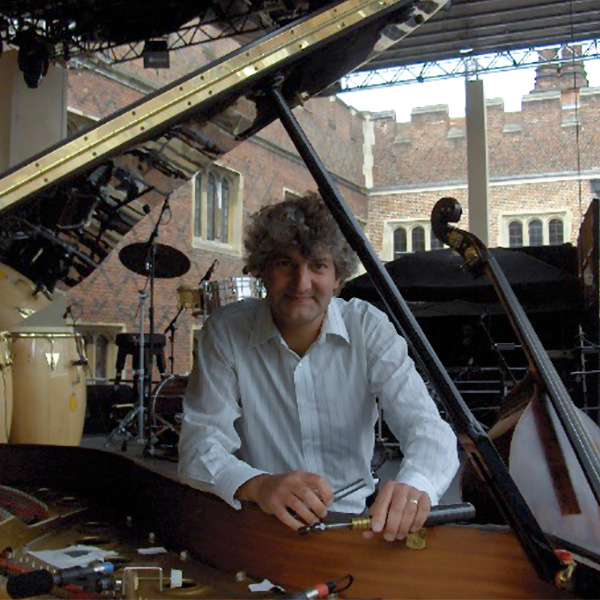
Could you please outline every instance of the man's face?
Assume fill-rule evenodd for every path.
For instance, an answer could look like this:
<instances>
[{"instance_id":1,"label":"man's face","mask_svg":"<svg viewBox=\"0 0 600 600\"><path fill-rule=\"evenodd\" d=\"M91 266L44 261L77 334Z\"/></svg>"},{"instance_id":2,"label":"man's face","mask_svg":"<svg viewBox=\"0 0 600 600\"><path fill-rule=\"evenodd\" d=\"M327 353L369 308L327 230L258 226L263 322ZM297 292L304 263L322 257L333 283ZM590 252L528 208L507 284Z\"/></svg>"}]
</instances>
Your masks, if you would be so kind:
<instances>
[{"instance_id":1,"label":"man's face","mask_svg":"<svg viewBox=\"0 0 600 600\"><path fill-rule=\"evenodd\" d=\"M299 332L304 329L308 332L318 332L330 301L339 286L340 281L337 277L332 254L329 250L320 251L307 258L296 249L288 248L279 253L270 260L262 277L267 291L267 298L270 304L274 321L281 331L292 331Z\"/></svg>"}]
</instances>

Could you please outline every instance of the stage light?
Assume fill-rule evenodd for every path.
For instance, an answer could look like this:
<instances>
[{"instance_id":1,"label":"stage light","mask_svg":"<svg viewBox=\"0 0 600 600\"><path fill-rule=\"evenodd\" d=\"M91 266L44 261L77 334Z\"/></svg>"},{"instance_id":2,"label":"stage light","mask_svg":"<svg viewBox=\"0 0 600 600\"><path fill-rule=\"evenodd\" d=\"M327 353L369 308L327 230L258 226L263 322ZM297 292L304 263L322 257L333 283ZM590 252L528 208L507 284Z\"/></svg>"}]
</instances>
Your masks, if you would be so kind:
<instances>
[{"instance_id":1,"label":"stage light","mask_svg":"<svg viewBox=\"0 0 600 600\"><path fill-rule=\"evenodd\" d=\"M18 64L19 68L23 73L25 82L29 88L37 88L41 80L47 73L49 65L49 52L48 47L41 37L32 30L24 30L17 35L16 40L19 47L18 56Z\"/></svg>"},{"instance_id":2,"label":"stage light","mask_svg":"<svg viewBox=\"0 0 600 600\"><path fill-rule=\"evenodd\" d=\"M170 68L169 57L168 41L164 39L156 39L152 40L146 40L142 53L144 68Z\"/></svg>"}]
</instances>

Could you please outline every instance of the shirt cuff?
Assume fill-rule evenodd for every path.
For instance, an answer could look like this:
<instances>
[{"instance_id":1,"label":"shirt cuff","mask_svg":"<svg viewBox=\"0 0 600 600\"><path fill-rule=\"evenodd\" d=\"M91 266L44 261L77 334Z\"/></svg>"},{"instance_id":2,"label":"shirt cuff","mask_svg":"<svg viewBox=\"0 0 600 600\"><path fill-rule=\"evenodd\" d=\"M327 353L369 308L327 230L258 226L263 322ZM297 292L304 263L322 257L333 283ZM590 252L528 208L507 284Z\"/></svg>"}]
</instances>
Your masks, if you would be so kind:
<instances>
[{"instance_id":1,"label":"shirt cuff","mask_svg":"<svg viewBox=\"0 0 600 600\"><path fill-rule=\"evenodd\" d=\"M268 472L254 468L247 464L240 461L235 465L221 471L215 480L215 492L224 500L233 507L239 510L242 506L240 501L234 498L235 493L245 482L261 474L268 474Z\"/></svg>"},{"instance_id":2,"label":"shirt cuff","mask_svg":"<svg viewBox=\"0 0 600 600\"><path fill-rule=\"evenodd\" d=\"M408 485L428 494L432 506L439 504L439 499L438 495L429 479L417 472L409 468L401 468L396 478L396 482Z\"/></svg>"}]
</instances>

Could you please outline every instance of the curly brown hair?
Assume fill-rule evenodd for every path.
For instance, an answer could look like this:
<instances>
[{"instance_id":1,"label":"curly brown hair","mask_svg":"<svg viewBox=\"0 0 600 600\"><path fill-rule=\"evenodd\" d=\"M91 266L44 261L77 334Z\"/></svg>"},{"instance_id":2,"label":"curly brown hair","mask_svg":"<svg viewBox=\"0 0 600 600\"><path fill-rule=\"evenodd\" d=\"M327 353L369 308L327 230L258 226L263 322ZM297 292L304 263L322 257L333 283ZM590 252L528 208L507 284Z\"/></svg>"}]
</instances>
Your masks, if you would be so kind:
<instances>
[{"instance_id":1,"label":"curly brown hair","mask_svg":"<svg viewBox=\"0 0 600 600\"><path fill-rule=\"evenodd\" d=\"M244 242L246 253L246 264L245 271L259 278L265 271L269 260L284 248L296 248L304 257L310 257L323 250L331 250L336 270L336 276L342 283L355 272L358 264L357 257L345 239L330 212L319 196L309 192L302 197L285 200L279 203L266 206L251 215Z\"/></svg>"}]
</instances>

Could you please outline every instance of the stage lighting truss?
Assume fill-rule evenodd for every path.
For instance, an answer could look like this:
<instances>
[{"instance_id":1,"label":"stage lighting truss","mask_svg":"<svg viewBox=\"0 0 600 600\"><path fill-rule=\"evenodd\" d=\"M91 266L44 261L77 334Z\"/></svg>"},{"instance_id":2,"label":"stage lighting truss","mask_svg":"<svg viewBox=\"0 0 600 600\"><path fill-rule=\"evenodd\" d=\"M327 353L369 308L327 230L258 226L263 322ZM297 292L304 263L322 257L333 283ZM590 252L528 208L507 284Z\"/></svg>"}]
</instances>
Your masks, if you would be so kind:
<instances>
[{"instance_id":1,"label":"stage lighting truss","mask_svg":"<svg viewBox=\"0 0 600 600\"><path fill-rule=\"evenodd\" d=\"M264 33L288 23L311 12L316 6L309 6L308 2L298 2L287 0L265 0L258 2L204 2L198 10L197 16L167 36L148 36L126 43L112 41L108 39L97 39L93 29L83 29L75 20L61 16L60 12L53 12L51 18L42 5L37 9L13 8L10 2L0 3L0 55L3 47L22 47L23 36L36 40L36 46L43 45L48 61L66 64L72 57L100 53L112 63L122 63L143 57L144 42L152 37L160 37L167 40L167 50L171 51L233 37L241 38L245 43ZM26 54L32 46L26 43Z\"/></svg>"}]
</instances>

